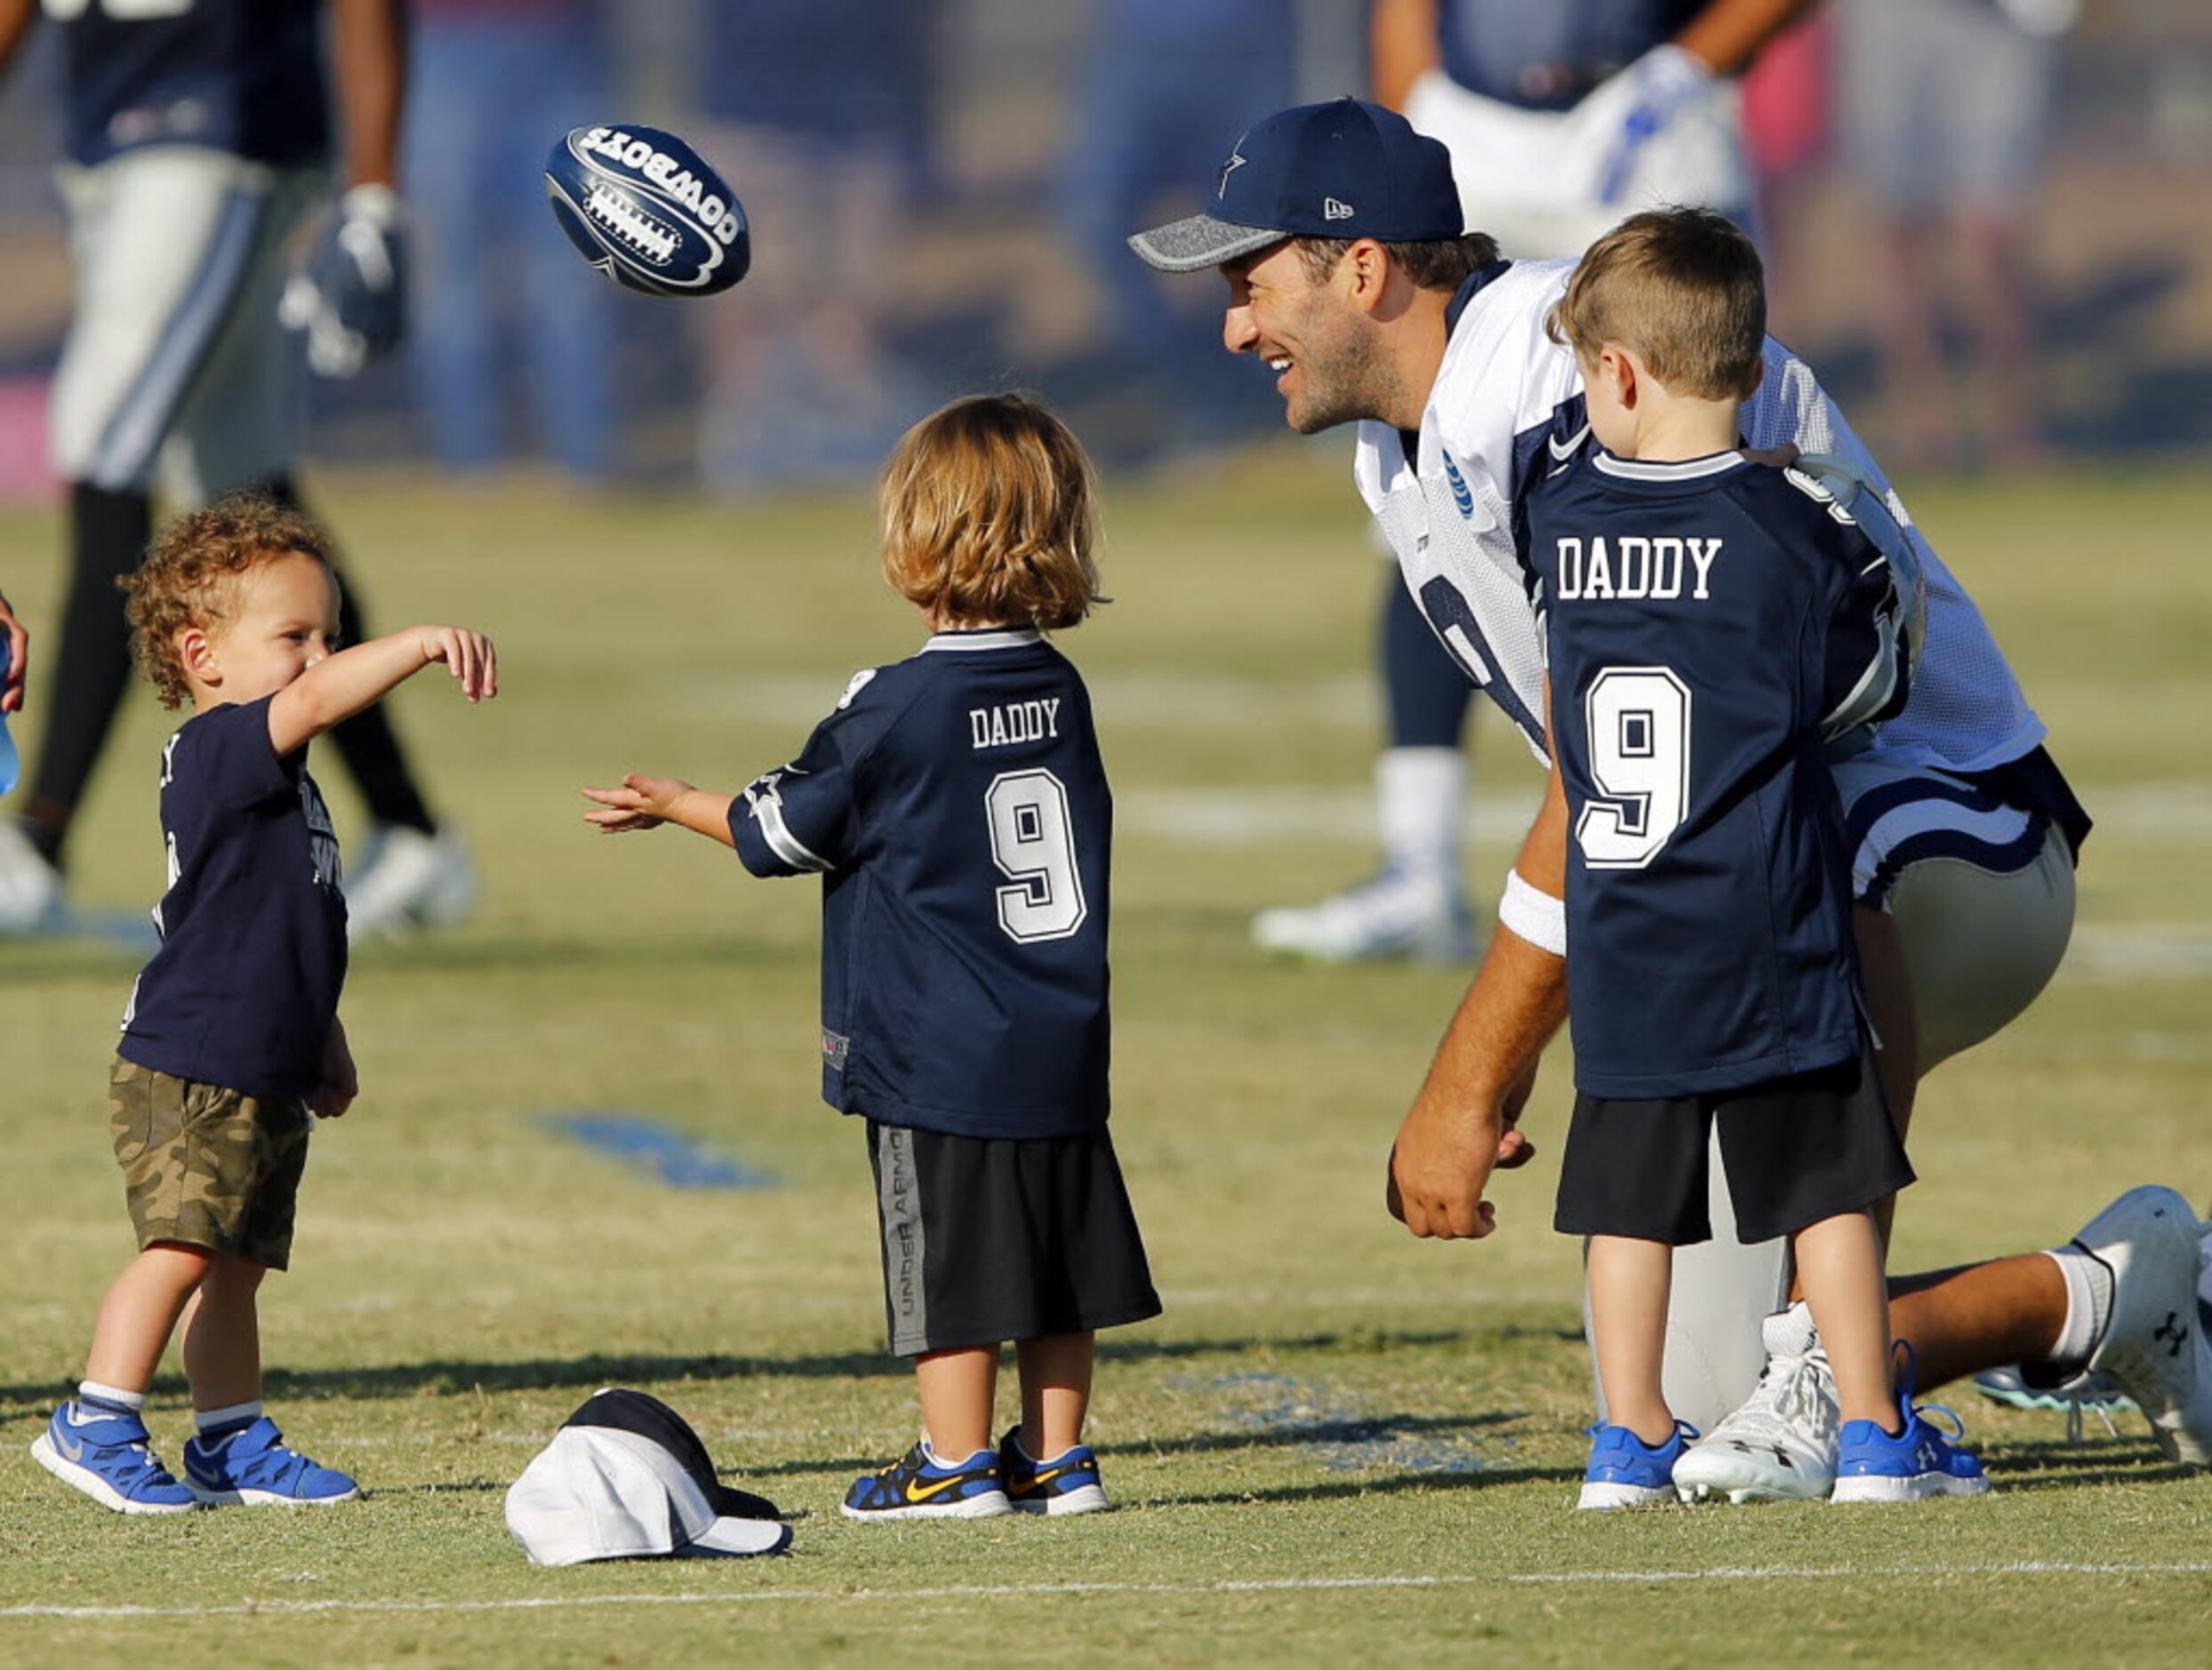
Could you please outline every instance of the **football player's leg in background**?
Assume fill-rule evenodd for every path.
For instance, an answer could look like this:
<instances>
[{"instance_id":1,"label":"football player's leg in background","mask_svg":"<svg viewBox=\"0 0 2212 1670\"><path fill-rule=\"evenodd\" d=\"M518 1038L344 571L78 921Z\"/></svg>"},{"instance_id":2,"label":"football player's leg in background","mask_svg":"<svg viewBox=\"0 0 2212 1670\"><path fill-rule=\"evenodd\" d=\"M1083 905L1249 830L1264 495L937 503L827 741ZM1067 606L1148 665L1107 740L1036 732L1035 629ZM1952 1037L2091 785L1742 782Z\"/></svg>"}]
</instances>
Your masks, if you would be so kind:
<instances>
[{"instance_id":1,"label":"football player's leg in background","mask_svg":"<svg viewBox=\"0 0 2212 1670\"><path fill-rule=\"evenodd\" d=\"M1376 759L1374 786L1382 863L1376 877L1313 906L1279 908L1263 912L1254 921L1254 938L1262 945L1333 960L1404 956L1446 961L1471 960L1474 936L1463 880L1464 805L1469 768L1463 742L1473 692L1465 674L1442 646L1392 564L1388 569L1378 630L1378 652L1388 725L1387 746Z\"/></svg>"},{"instance_id":2,"label":"football player's leg in background","mask_svg":"<svg viewBox=\"0 0 2212 1670\"><path fill-rule=\"evenodd\" d=\"M278 323L278 300L287 275L286 244L289 234L317 205L321 181L312 171L289 171L270 189L267 231L228 319L175 415L159 463L164 500L180 509L198 505L238 487L258 487L289 506L303 508L291 471L305 425L298 347ZM473 902L474 876L456 840L439 831L401 752L390 719L380 704L334 728L332 737L362 792L375 828L347 884L350 927L356 935L453 919ZM365 642L368 631L341 571L342 627L348 642Z\"/></svg>"},{"instance_id":3,"label":"football player's leg in background","mask_svg":"<svg viewBox=\"0 0 2212 1670\"><path fill-rule=\"evenodd\" d=\"M187 146L128 152L95 168L68 170L61 176L76 277L73 317L55 383L51 420L53 465L70 487L70 579L38 767L22 823L0 826L0 929L29 930L51 920L60 905L60 868L68 833L130 676L124 598L113 582L140 562L151 533L150 486L165 443L266 265L275 260L278 217L267 185L226 154Z\"/></svg>"}]
</instances>

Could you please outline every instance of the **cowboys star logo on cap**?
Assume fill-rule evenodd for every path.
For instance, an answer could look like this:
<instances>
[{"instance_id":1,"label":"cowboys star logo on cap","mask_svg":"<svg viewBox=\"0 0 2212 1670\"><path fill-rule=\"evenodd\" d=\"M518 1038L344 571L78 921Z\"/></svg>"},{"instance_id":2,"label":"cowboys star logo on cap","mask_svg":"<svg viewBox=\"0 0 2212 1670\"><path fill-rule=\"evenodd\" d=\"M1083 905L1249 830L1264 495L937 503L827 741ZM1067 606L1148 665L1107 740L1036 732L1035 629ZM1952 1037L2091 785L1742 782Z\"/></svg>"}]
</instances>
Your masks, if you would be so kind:
<instances>
[{"instance_id":1,"label":"cowboys star logo on cap","mask_svg":"<svg viewBox=\"0 0 2212 1670\"><path fill-rule=\"evenodd\" d=\"M1230 175L1238 168L1246 165L1247 159L1241 155L1242 136L1222 167L1217 186L1217 199L1225 197Z\"/></svg>"},{"instance_id":2,"label":"cowboys star logo on cap","mask_svg":"<svg viewBox=\"0 0 2212 1670\"><path fill-rule=\"evenodd\" d=\"M1294 236L1409 243L1456 239L1464 232L1464 220L1447 152L1439 141L1419 133L1398 113L1363 100L1347 98L1282 110L1246 130L1220 169L1213 209L1139 234L1127 240L1139 257L1164 271L1190 271L1233 261Z\"/></svg>"}]
</instances>

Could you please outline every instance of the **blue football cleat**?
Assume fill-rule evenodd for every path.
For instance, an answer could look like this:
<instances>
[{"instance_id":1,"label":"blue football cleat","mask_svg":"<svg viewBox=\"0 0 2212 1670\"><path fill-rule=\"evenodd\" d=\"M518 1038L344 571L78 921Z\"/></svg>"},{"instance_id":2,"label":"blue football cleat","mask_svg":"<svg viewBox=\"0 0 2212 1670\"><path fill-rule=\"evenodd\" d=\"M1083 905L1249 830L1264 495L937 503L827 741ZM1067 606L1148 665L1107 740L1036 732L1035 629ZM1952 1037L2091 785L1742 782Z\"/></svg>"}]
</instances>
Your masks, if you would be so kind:
<instances>
[{"instance_id":1,"label":"blue football cleat","mask_svg":"<svg viewBox=\"0 0 2212 1670\"><path fill-rule=\"evenodd\" d=\"M1871 1420L1853 1420L1843 1425L1839 1441L1838 1474L1830 1499L1835 1503L1913 1501L1935 1497L1981 1495L1992 1488L1977 1458L1955 1444L1963 1435L1963 1424L1954 1411L1939 1405L1914 1406L1907 1376L1907 1389L1898 1398L1903 1430L1894 1436ZM1927 1417L1932 1414L1947 1417L1953 1428L1947 1435Z\"/></svg>"},{"instance_id":2,"label":"blue football cleat","mask_svg":"<svg viewBox=\"0 0 2212 1670\"><path fill-rule=\"evenodd\" d=\"M998 1450L998 1464L1005 1491L1011 1505L1016 1512L1059 1516L1102 1511L1113 1505L1103 1490L1095 1453L1087 1446L1075 1445L1049 1461L1032 1460L1020 1444L1018 1426L1004 1435Z\"/></svg>"},{"instance_id":3,"label":"blue football cleat","mask_svg":"<svg viewBox=\"0 0 2212 1670\"><path fill-rule=\"evenodd\" d=\"M862 1521L896 1521L919 1519L973 1519L1005 1515L1011 1507L1000 1477L997 1454L982 1449L958 1463L942 1462L923 1443L918 1443L897 1462L854 1481L841 1507L847 1518Z\"/></svg>"},{"instance_id":4,"label":"blue football cleat","mask_svg":"<svg viewBox=\"0 0 2212 1670\"><path fill-rule=\"evenodd\" d=\"M200 1435L187 1441L183 1455L188 1488L199 1501L211 1506L280 1505L322 1505L355 1499L360 1493L355 1480L285 1447L276 1424L264 1415L241 1429L213 1440Z\"/></svg>"},{"instance_id":5,"label":"blue football cleat","mask_svg":"<svg viewBox=\"0 0 2212 1670\"><path fill-rule=\"evenodd\" d=\"M144 1515L189 1513L200 1505L192 1491L178 1481L151 1452L148 1433L137 1414L85 1417L74 1401L57 1408L46 1428L29 1446L34 1458L51 1473L115 1512Z\"/></svg>"},{"instance_id":6,"label":"blue football cleat","mask_svg":"<svg viewBox=\"0 0 2212 1670\"><path fill-rule=\"evenodd\" d=\"M1688 1442L1699 1435L1695 1428L1679 1421L1667 1443L1658 1447L1647 1446L1631 1429L1617 1425L1587 1428L1594 1441L1576 1508L1585 1510L1652 1507L1674 1503L1679 1497L1671 1475Z\"/></svg>"}]
</instances>

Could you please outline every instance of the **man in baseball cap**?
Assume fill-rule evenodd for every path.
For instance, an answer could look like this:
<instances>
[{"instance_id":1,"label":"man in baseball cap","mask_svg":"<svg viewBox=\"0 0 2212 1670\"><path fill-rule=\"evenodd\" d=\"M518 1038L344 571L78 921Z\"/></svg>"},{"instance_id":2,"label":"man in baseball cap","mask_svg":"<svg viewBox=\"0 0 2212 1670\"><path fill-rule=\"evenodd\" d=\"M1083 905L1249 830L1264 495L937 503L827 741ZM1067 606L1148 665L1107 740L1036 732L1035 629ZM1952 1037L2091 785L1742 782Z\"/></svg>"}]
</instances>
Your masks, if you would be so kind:
<instances>
[{"instance_id":1,"label":"man in baseball cap","mask_svg":"<svg viewBox=\"0 0 2212 1670\"><path fill-rule=\"evenodd\" d=\"M1294 236L1403 243L1458 238L1464 226L1448 154L1442 143L1416 132L1401 116L1379 105L1346 97L1278 112L1245 132L1221 167L1213 209L1136 235L1128 241L1140 257L1161 271L1187 272L1221 265Z\"/></svg>"}]
</instances>

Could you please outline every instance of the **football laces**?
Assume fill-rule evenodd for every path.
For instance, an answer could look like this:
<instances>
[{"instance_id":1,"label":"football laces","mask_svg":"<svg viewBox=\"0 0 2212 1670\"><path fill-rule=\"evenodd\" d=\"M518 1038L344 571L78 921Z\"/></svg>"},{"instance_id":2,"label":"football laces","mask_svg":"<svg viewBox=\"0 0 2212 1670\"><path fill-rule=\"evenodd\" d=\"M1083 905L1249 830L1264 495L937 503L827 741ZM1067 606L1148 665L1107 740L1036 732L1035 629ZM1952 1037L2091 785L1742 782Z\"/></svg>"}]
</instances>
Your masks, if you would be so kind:
<instances>
[{"instance_id":1,"label":"football laces","mask_svg":"<svg viewBox=\"0 0 2212 1670\"><path fill-rule=\"evenodd\" d=\"M587 197L586 209L592 221L634 252L658 266L667 266L681 244L680 232L644 211L629 196L602 181L595 181Z\"/></svg>"}]
</instances>

